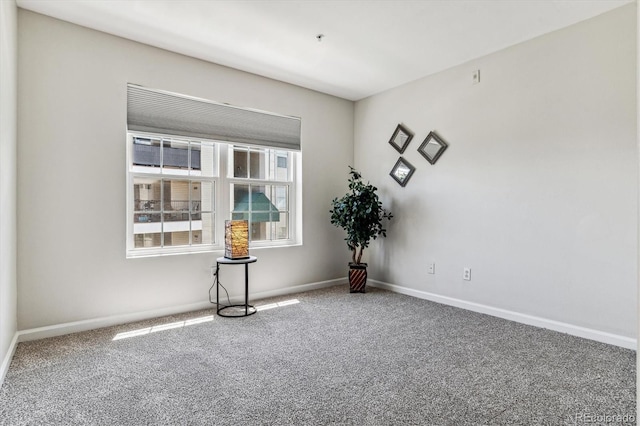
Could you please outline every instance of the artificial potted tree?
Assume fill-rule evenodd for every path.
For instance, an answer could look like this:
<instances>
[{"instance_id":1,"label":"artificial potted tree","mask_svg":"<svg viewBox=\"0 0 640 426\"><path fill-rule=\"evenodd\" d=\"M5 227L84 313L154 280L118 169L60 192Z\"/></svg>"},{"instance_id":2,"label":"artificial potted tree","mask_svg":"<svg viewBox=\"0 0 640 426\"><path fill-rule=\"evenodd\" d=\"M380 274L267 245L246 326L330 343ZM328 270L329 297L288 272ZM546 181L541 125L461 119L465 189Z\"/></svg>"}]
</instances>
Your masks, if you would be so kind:
<instances>
[{"instance_id":1,"label":"artificial potted tree","mask_svg":"<svg viewBox=\"0 0 640 426\"><path fill-rule=\"evenodd\" d=\"M340 198L332 199L331 224L343 228L347 233L345 240L349 249L352 253L352 260L349 264L349 281L351 293L358 292L364 293L367 276L367 263L361 262L364 249L368 247L371 240L375 240L379 235L386 237L386 230L383 226L383 219L389 220L394 216L383 208L376 192L377 188L369 183L363 183L361 174L350 166L349 192Z\"/></svg>"}]
</instances>

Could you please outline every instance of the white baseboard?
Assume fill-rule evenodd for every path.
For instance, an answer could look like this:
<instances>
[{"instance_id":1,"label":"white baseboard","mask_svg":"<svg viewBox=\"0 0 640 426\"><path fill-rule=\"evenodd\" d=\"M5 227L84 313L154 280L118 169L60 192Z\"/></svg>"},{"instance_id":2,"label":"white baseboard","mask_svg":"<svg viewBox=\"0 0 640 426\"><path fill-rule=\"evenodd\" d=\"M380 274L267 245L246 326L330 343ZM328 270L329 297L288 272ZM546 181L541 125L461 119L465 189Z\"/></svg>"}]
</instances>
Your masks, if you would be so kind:
<instances>
[{"instance_id":1,"label":"white baseboard","mask_svg":"<svg viewBox=\"0 0 640 426\"><path fill-rule=\"evenodd\" d=\"M369 279L367 283L372 286L403 294L485 314L525 324L556 331L576 336L633 350L637 350L637 339L626 337L570 324L547 319L467 301L409 288Z\"/></svg>"},{"instance_id":2,"label":"white baseboard","mask_svg":"<svg viewBox=\"0 0 640 426\"><path fill-rule=\"evenodd\" d=\"M7 352L0 366L0 388L4 382L7 373L16 349L18 341L19 334L16 332L11 342Z\"/></svg>"},{"instance_id":3,"label":"white baseboard","mask_svg":"<svg viewBox=\"0 0 640 426\"><path fill-rule=\"evenodd\" d=\"M637 350L637 340L632 338L613 334L507 310L422 291L369 279L369 285L394 292L411 296L494 316L513 321L589 339L634 350ZM207 301L128 314L104 317L36 328L19 331L15 334L9 349L0 367L0 386L7 372L18 342L21 342L46 338L144 320L170 315L212 308L212 304ZM319 289L346 283L346 278L330 280L259 292L251 294L252 301L273 297ZM230 298L234 303L242 299L238 296Z\"/></svg>"},{"instance_id":4,"label":"white baseboard","mask_svg":"<svg viewBox=\"0 0 640 426\"><path fill-rule=\"evenodd\" d=\"M133 322L165 316L211 308L215 306L208 301L170 307L127 314L110 316L53 325L18 331L16 341L21 342L53 337ZM327 287L346 282L344 278L331 280L282 288L255 293L250 293L250 299L253 301L270 297L302 292ZM239 296L235 296L230 299L234 304L244 299Z\"/></svg>"}]
</instances>

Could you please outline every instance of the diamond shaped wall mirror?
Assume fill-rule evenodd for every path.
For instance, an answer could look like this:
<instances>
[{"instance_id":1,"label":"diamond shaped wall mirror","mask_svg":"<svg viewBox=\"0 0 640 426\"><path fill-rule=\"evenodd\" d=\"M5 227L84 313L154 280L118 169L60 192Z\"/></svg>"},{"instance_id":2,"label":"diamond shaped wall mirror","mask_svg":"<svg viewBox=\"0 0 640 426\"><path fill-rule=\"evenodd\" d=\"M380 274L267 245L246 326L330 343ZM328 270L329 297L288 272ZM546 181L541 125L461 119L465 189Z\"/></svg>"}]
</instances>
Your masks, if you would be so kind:
<instances>
[{"instance_id":1,"label":"diamond shaped wall mirror","mask_svg":"<svg viewBox=\"0 0 640 426\"><path fill-rule=\"evenodd\" d=\"M411 165L408 161L401 157L397 161L392 170L390 174L397 183L404 187L407 183L414 172L415 171L415 167Z\"/></svg>"},{"instance_id":2,"label":"diamond shaped wall mirror","mask_svg":"<svg viewBox=\"0 0 640 426\"><path fill-rule=\"evenodd\" d=\"M418 152L429 161L429 163L433 165L447 148L447 143L438 136L435 132L431 131L423 142L418 149Z\"/></svg>"},{"instance_id":3,"label":"diamond shaped wall mirror","mask_svg":"<svg viewBox=\"0 0 640 426\"><path fill-rule=\"evenodd\" d=\"M389 142L398 152L403 153L411 140L413 135L408 129L399 123L391 138Z\"/></svg>"}]
</instances>

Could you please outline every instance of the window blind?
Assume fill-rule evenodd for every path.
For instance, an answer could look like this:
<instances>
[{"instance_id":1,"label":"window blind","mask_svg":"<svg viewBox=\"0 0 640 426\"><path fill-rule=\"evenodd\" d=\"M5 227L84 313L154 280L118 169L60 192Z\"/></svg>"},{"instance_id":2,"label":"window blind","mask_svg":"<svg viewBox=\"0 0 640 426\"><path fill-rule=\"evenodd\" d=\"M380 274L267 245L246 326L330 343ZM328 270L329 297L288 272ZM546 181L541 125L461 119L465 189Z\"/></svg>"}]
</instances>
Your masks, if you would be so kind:
<instances>
[{"instance_id":1,"label":"window blind","mask_svg":"<svg viewBox=\"0 0 640 426\"><path fill-rule=\"evenodd\" d=\"M299 151L300 147L301 118L281 115L223 104L132 84L127 85L127 122L129 130L218 140Z\"/></svg>"}]
</instances>

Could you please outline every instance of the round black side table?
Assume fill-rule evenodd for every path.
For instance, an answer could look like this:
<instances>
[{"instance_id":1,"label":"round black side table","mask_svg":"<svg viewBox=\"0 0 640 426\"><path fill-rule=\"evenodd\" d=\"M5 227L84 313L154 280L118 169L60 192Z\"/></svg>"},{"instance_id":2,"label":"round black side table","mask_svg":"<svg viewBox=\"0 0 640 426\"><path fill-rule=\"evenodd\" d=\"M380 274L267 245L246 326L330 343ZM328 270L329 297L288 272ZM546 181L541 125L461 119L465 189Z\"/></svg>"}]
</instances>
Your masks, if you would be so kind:
<instances>
[{"instance_id":1,"label":"round black side table","mask_svg":"<svg viewBox=\"0 0 640 426\"><path fill-rule=\"evenodd\" d=\"M236 259L231 259L224 257L217 258L216 263L216 297L217 315L225 317L245 317L256 313L257 312L256 308L248 303L249 284L248 277L248 265L257 261L257 256L249 256L248 258ZM219 286L220 288L219 272L221 263L223 265L245 265L245 300L244 304L226 305L221 305L219 302ZM244 308L244 313L238 315L230 314L227 312L222 312L226 309L231 308L238 308L236 307Z\"/></svg>"}]
</instances>

